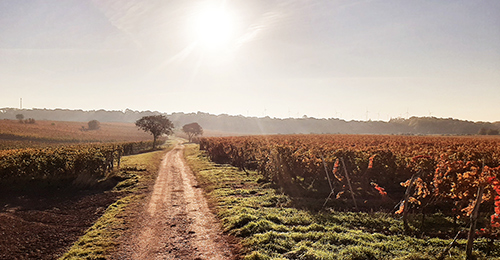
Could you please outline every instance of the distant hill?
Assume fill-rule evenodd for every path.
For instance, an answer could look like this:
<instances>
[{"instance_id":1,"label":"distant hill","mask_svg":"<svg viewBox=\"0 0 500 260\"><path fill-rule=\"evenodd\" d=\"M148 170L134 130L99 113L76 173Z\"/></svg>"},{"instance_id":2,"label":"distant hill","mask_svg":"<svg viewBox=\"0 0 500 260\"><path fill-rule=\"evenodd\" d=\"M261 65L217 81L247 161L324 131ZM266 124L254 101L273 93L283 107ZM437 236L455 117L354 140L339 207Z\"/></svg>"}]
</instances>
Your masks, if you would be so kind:
<instances>
[{"instance_id":1,"label":"distant hill","mask_svg":"<svg viewBox=\"0 0 500 260\"><path fill-rule=\"evenodd\" d=\"M0 113L0 119L16 119L16 114L23 114L25 118L33 118L37 120L73 121L86 122L92 120L97 120L101 122L134 122L142 116L163 114L170 118L176 127L179 128L188 123L197 122L205 129L224 133L245 134L304 134L315 133L320 134L324 133L363 134L401 134L424 135L472 135L481 132L494 133L500 129L500 122L476 122L460 120L450 118L418 117L392 119L388 122L382 121L347 121L340 119L320 119L308 117L300 118L289 118L285 119L265 117L261 118L228 115L224 114L216 115L201 112L195 113L177 113L167 114L156 111L135 111L128 109L124 111L90 110L92 111L60 109L27 109L1 108Z\"/></svg>"}]
</instances>

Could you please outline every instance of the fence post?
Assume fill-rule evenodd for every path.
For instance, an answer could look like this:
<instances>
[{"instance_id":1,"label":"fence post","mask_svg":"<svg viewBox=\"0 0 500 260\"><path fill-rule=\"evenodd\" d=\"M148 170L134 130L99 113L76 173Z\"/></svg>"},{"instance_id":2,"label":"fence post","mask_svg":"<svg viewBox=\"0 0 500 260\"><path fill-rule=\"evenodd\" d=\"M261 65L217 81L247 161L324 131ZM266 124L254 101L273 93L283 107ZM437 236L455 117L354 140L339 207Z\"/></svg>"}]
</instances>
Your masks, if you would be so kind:
<instances>
[{"instance_id":1,"label":"fence post","mask_svg":"<svg viewBox=\"0 0 500 260\"><path fill-rule=\"evenodd\" d=\"M411 177L410 182L406 190L404 199L403 204L403 218L405 234L408 235L409 233L408 217L409 201L410 194L414 184L415 180L416 179L418 174L415 174Z\"/></svg>"},{"instance_id":2,"label":"fence post","mask_svg":"<svg viewBox=\"0 0 500 260\"><path fill-rule=\"evenodd\" d=\"M332 182L330 177L328 173L328 171L323 155L321 155L322 160L325 172L329 183L330 189L331 190L330 193L325 201L323 205L323 207L325 207L328 201L334 193L334 190Z\"/></svg>"},{"instance_id":3,"label":"fence post","mask_svg":"<svg viewBox=\"0 0 500 260\"><path fill-rule=\"evenodd\" d=\"M482 196L484 189L484 185L480 185L478 191L476 198L476 200L471 216L471 226L469 231L467 244L466 249L466 258L467 260L474 259L472 255L472 251L474 239L474 236L476 228L476 224L480 205L482 200Z\"/></svg>"},{"instance_id":4,"label":"fence post","mask_svg":"<svg viewBox=\"0 0 500 260\"><path fill-rule=\"evenodd\" d=\"M353 201L355 206L356 211L359 211L355 198L352 186L350 180L348 172L347 172L345 164L343 158L340 158L343 166L344 171L348 184L352 198Z\"/></svg>"}]
</instances>

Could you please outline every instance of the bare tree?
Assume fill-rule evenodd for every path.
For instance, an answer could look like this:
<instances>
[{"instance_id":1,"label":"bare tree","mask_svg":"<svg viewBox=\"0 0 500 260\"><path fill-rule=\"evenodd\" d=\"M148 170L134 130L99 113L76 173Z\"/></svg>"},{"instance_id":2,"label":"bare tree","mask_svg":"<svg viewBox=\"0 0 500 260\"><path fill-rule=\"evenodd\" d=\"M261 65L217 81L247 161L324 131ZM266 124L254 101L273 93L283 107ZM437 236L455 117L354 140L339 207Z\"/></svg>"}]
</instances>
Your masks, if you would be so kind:
<instances>
[{"instance_id":1,"label":"bare tree","mask_svg":"<svg viewBox=\"0 0 500 260\"><path fill-rule=\"evenodd\" d=\"M154 139L153 142L153 149L156 149L156 144L157 138L165 134L168 135L172 134L173 132L172 130L174 127L173 123L167 118L163 115L154 115L152 116L145 116L135 122L136 126L141 129L152 134Z\"/></svg>"},{"instance_id":2,"label":"bare tree","mask_svg":"<svg viewBox=\"0 0 500 260\"><path fill-rule=\"evenodd\" d=\"M193 123L187 124L183 126L182 130L188 135L189 142L191 142L195 136L201 135L203 134L203 130L201 126L197 123L195 122Z\"/></svg>"}]
</instances>

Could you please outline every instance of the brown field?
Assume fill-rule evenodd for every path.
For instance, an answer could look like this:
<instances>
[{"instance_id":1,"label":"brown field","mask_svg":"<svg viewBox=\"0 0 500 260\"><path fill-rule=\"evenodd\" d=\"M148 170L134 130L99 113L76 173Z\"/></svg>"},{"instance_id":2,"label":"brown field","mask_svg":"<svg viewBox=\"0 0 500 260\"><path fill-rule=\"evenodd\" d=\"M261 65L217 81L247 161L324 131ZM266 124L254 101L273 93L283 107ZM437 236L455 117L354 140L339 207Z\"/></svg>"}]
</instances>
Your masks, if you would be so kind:
<instances>
[{"instance_id":1,"label":"brown field","mask_svg":"<svg viewBox=\"0 0 500 260\"><path fill-rule=\"evenodd\" d=\"M87 130L87 122L48 121L38 121L34 124L24 124L14 120L0 120L0 149L7 149L33 147L38 147L50 145L89 142L109 142L132 141L149 141L153 138L149 134L139 129L132 123L101 123L99 130Z\"/></svg>"}]
</instances>

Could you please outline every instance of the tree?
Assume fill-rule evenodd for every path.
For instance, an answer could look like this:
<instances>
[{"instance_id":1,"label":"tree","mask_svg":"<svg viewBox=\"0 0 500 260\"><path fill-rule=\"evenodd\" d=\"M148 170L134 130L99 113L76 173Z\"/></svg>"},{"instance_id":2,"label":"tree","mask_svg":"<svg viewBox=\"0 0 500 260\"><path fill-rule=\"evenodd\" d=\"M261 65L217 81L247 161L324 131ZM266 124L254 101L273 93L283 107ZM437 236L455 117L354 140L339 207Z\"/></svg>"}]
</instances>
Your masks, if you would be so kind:
<instances>
[{"instance_id":1,"label":"tree","mask_svg":"<svg viewBox=\"0 0 500 260\"><path fill-rule=\"evenodd\" d=\"M478 132L479 135L486 135L488 131L488 129L483 127L484 128L481 128Z\"/></svg>"},{"instance_id":2,"label":"tree","mask_svg":"<svg viewBox=\"0 0 500 260\"><path fill-rule=\"evenodd\" d=\"M157 138L165 134L169 135L173 133L172 129L174 126L172 122L167 118L163 115L155 115L151 116L145 116L135 122L136 126L141 129L152 134L154 139L153 142L153 149L155 149L156 145Z\"/></svg>"},{"instance_id":3,"label":"tree","mask_svg":"<svg viewBox=\"0 0 500 260\"><path fill-rule=\"evenodd\" d=\"M196 122L188 124L187 124L183 126L182 130L188 135L189 142L191 142L193 138L193 137L204 134L203 133L203 130L201 126L197 123Z\"/></svg>"},{"instance_id":4,"label":"tree","mask_svg":"<svg viewBox=\"0 0 500 260\"><path fill-rule=\"evenodd\" d=\"M500 131L497 129L495 129L485 128L484 127L480 129L478 133L480 135L499 135L500 133Z\"/></svg>"},{"instance_id":5,"label":"tree","mask_svg":"<svg viewBox=\"0 0 500 260\"><path fill-rule=\"evenodd\" d=\"M497 129L488 129L487 134L488 135L499 135L500 133L500 131Z\"/></svg>"},{"instance_id":6,"label":"tree","mask_svg":"<svg viewBox=\"0 0 500 260\"><path fill-rule=\"evenodd\" d=\"M16 114L16 120L17 118L20 122L21 124L23 119L24 119L24 115L22 114Z\"/></svg>"},{"instance_id":7,"label":"tree","mask_svg":"<svg viewBox=\"0 0 500 260\"><path fill-rule=\"evenodd\" d=\"M100 129L100 122L96 120L92 120L88 122L88 130L96 130Z\"/></svg>"}]
</instances>

